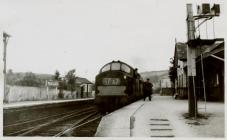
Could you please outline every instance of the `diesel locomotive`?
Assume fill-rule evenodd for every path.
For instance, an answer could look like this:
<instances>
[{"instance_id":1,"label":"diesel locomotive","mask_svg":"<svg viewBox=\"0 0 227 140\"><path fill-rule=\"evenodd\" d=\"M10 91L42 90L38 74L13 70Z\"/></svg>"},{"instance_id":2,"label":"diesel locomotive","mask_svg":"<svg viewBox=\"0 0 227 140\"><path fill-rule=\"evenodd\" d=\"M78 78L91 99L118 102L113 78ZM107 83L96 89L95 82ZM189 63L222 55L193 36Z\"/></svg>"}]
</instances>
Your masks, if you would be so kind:
<instances>
[{"instance_id":1,"label":"diesel locomotive","mask_svg":"<svg viewBox=\"0 0 227 140\"><path fill-rule=\"evenodd\" d=\"M134 101L142 98L143 92L143 82L141 77L136 68L135 69L129 65L123 62L119 61L113 61L111 62L106 64L101 68L99 73L96 77L95 82L95 102L103 111L113 110L128 104Z\"/></svg>"}]
</instances>

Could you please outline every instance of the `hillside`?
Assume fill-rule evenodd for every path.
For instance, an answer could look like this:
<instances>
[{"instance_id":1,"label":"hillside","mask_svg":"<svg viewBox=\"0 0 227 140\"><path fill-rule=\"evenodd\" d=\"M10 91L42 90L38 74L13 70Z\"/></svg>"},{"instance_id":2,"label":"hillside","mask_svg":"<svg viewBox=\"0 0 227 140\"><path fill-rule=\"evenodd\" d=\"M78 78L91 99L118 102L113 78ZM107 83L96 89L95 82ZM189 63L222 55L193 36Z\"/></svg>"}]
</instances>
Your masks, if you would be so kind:
<instances>
[{"instance_id":1,"label":"hillside","mask_svg":"<svg viewBox=\"0 0 227 140\"><path fill-rule=\"evenodd\" d=\"M21 82L27 81L27 84L31 83L35 83L37 86L41 86L45 85L47 79L49 82L49 80L53 80L54 76L55 75L48 74L44 74L28 72L8 72L7 75L7 84L12 85L19 85L23 84ZM77 77L76 81L79 83L92 83L87 79L82 77L78 77L77 75L76 79Z\"/></svg>"},{"instance_id":2,"label":"hillside","mask_svg":"<svg viewBox=\"0 0 227 140\"><path fill-rule=\"evenodd\" d=\"M140 74L144 80L148 78L151 78L149 79L153 82L157 82L158 79L168 78L168 70L163 70L159 71L152 71L144 72L140 73Z\"/></svg>"},{"instance_id":3,"label":"hillside","mask_svg":"<svg viewBox=\"0 0 227 140\"><path fill-rule=\"evenodd\" d=\"M156 89L160 88L160 80L163 79L169 78L168 75L168 70L162 70L158 71L149 71L140 73L141 76L145 81L148 77L153 84L154 86L154 89Z\"/></svg>"}]
</instances>

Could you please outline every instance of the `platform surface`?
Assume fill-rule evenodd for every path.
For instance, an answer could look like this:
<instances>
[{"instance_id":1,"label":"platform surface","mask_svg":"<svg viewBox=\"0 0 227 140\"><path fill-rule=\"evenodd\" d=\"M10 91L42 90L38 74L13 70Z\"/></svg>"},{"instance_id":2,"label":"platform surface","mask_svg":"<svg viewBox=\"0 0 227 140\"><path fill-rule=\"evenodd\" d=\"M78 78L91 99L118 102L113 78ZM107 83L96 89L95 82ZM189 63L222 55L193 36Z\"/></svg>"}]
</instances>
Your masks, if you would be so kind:
<instances>
[{"instance_id":1,"label":"platform surface","mask_svg":"<svg viewBox=\"0 0 227 140\"><path fill-rule=\"evenodd\" d=\"M41 105L50 104L54 104L68 102L79 101L90 100L94 100L94 98L81 98L83 99L78 99L62 100L55 100L39 101L29 101L17 102L13 103L3 104L3 108L5 109L18 108L27 107Z\"/></svg>"},{"instance_id":2,"label":"platform surface","mask_svg":"<svg viewBox=\"0 0 227 140\"><path fill-rule=\"evenodd\" d=\"M136 102L124 107L121 109L111 113L102 118L96 133L95 136L100 137L130 137L130 116L134 115L133 114L138 108L139 107L143 105L143 102Z\"/></svg>"},{"instance_id":3,"label":"platform surface","mask_svg":"<svg viewBox=\"0 0 227 140\"><path fill-rule=\"evenodd\" d=\"M224 103L212 102L208 102L206 106L207 110L206 114L208 117L208 119L200 119L194 120L185 118L184 115L188 110L188 100L176 100L170 96L164 96L154 95L151 101L145 100L147 101L140 100L136 102L122 108L103 117L96 132L95 136L98 137L154 137L152 138L160 137L158 138L165 137L165 138L172 137L216 137L223 138L225 134L224 127L225 123L224 118ZM199 101L198 104L199 113L205 114L204 109L204 102ZM198 123L200 125L194 125Z\"/></svg>"}]
</instances>

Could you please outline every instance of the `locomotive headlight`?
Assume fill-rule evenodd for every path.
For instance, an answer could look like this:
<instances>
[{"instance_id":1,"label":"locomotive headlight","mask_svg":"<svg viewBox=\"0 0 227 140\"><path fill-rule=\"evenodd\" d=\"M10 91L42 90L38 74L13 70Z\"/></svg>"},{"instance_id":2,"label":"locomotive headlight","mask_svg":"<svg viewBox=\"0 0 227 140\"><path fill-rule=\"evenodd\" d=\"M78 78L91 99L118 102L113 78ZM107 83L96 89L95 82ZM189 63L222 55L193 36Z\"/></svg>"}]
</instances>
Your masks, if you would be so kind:
<instances>
[{"instance_id":1,"label":"locomotive headlight","mask_svg":"<svg viewBox=\"0 0 227 140\"><path fill-rule=\"evenodd\" d=\"M127 79L127 76L125 74L124 79Z\"/></svg>"}]
</instances>

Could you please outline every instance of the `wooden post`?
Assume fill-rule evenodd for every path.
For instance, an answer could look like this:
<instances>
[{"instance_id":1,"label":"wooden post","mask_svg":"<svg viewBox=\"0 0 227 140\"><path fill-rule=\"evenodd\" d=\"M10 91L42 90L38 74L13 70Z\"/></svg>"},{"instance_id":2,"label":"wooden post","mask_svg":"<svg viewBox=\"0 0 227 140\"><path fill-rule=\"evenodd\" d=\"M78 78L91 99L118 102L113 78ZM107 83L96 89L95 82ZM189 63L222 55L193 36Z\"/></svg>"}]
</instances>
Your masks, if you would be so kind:
<instances>
[{"instance_id":1,"label":"wooden post","mask_svg":"<svg viewBox=\"0 0 227 140\"><path fill-rule=\"evenodd\" d=\"M6 34L8 33L3 32L3 37L4 49L3 54L4 68L3 72L4 76L4 94L3 99L5 99L5 102L8 102L9 98L8 100L8 93L6 91L6 87L7 81L6 83L7 75L6 70L7 72L6 64L7 46L8 40L10 36L11 35Z\"/></svg>"},{"instance_id":2,"label":"wooden post","mask_svg":"<svg viewBox=\"0 0 227 140\"><path fill-rule=\"evenodd\" d=\"M206 115L206 91L205 78L204 74L203 61L203 54L201 54L201 62L202 76L203 88L204 94L205 108L205 117Z\"/></svg>"}]
</instances>

